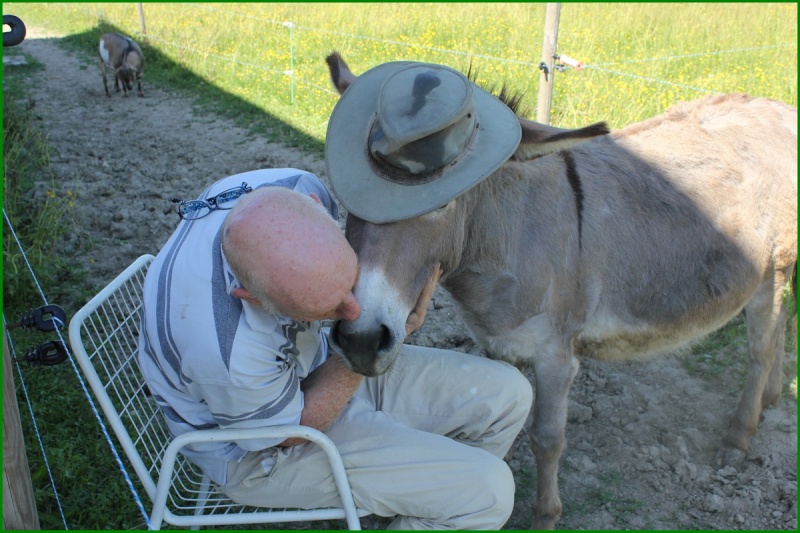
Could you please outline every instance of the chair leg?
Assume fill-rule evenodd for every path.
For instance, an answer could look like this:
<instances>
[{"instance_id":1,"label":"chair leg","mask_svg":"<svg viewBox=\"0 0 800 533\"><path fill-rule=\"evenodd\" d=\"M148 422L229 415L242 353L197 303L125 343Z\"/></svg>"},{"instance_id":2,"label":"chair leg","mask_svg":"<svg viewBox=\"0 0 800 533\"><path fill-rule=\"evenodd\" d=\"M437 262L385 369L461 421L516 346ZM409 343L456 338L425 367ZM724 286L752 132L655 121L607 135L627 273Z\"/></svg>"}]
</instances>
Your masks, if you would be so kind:
<instances>
[{"instance_id":1,"label":"chair leg","mask_svg":"<svg viewBox=\"0 0 800 533\"><path fill-rule=\"evenodd\" d=\"M199 496L198 501L195 508L194 515L197 516L202 515L207 501L210 493L210 487L211 485L209 476L204 475L203 476L199 490ZM201 526L192 526L191 529L194 530L199 530Z\"/></svg>"}]
</instances>

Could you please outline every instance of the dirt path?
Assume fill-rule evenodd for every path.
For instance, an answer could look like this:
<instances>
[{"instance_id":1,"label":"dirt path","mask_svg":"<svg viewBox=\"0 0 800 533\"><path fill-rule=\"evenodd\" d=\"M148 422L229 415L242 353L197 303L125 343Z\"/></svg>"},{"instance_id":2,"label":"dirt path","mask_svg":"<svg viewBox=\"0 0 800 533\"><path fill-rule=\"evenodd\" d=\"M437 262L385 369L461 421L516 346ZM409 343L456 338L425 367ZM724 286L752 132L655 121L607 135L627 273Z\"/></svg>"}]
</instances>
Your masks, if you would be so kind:
<instances>
[{"instance_id":1,"label":"dirt path","mask_svg":"<svg viewBox=\"0 0 800 533\"><path fill-rule=\"evenodd\" d=\"M740 394L739 384L745 369L743 346L733 345L711 354L696 356L691 364L706 375L688 374L680 357L671 357L614 365L584 360L571 394L567 449L563 455L560 481L565 513L558 527L564 529L797 529L797 426L795 398L785 394L778 407L768 410L742 466L720 469L712 464L715 451ZM257 168L291 166L306 169L324 178L324 161L263 140L212 115L194 115L191 100L167 88L155 87L144 77L145 98L105 97L98 68L64 51L32 27L20 49L46 65L32 94L38 116L54 150L52 165L62 191L75 195L75 230L63 245L65 251L89 239L96 245L80 258L94 282L105 284L141 253L156 253L179 221L167 199L174 196L194 197L208 184L224 176ZM449 297L438 289L425 325L410 342L482 354L461 324ZM512 465L518 484L515 512L506 527L525 530L530 524L535 465L524 431L517 441ZM366 527L380 527L384 523L367 519Z\"/></svg>"}]
</instances>

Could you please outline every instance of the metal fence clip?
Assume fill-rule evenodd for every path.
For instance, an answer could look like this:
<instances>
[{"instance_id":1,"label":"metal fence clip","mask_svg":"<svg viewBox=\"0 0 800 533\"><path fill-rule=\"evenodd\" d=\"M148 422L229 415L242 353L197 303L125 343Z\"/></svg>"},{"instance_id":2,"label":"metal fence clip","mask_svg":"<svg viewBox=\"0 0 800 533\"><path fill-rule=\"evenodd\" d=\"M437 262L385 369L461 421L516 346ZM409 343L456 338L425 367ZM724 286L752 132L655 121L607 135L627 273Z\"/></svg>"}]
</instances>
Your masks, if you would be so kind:
<instances>
[{"instance_id":1,"label":"metal fence clip","mask_svg":"<svg viewBox=\"0 0 800 533\"><path fill-rule=\"evenodd\" d=\"M25 361L29 363L29 366L53 366L61 363L66 360L67 356L66 348L61 340L53 340L41 344L31 349L23 356L13 358L12 362L21 362Z\"/></svg>"},{"instance_id":2,"label":"metal fence clip","mask_svg":"<svg viewBox=\"0 0 800 533\"><path fill-rule=\"evenodd\" d=\"M46 305L41 307L34 309L21 316L19 321L15 323L7 325L5 329L10 329L21 326L26 329L36 328L40 331L45 332L53 331L66 325L66 313L59 305Z\"/></svg>"}]
</instances>

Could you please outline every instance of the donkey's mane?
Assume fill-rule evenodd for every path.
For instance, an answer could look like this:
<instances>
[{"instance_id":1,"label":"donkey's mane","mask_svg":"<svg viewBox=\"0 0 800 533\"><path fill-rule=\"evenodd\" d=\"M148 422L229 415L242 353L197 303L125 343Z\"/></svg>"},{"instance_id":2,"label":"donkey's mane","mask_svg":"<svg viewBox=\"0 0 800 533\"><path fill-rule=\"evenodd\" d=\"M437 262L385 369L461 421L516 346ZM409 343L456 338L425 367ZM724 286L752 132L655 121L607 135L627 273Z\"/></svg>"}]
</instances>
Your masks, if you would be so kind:
<instances>
[{"instance_id":1,"label":"donkey's mane","mask_svg":"<svg viewBox=\"0 0 800 533\"><path fill-rule=\"evenodd\" d=\"M518 91L513 91L508 87L507 82L503 83L498 91L495 85L485 87L477 82L477 69L474 69L471 62L467 72L468 79L500 100L518 116L524 116L520 113L527 115L527 109L522 108L522 100L524 96L524 92Z\"/></svg>"}]
</instances>

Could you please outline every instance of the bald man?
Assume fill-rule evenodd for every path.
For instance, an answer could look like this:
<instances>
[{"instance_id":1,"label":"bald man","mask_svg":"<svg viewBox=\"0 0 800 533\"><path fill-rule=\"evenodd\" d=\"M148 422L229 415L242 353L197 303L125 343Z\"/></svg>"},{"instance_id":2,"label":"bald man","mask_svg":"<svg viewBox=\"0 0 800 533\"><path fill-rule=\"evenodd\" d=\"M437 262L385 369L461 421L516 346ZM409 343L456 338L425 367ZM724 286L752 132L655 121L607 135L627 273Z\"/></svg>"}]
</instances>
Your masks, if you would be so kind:
<instances>
[{"instance_id":1,"label":"bald man","mask_svg":"<svg viewBox=\"0 0 800 533\"><path fill-rule=\"evenodd\" d=\"M510 365L449 351L406 346L396 365L382 376L366 378L350 371L340 356L330 351L321 321L357 318L362 308L352 292L358 275L357 257L339 229L337 204L317 176L297 169L271 169L238 174L215 183L196 200L178 204L183 220L150 267L145 282L139 357L143 373L173 435L204 428L246 428L299 423L326 432L342 455L357 506L381 516L395 516L391 529L498 529L507 521L513 507L514 481L503 459L525 421L533 398L528 380ZM316 508L340 505L324 451L301 439L263 441L221 442L186 449L184 453L235 501L254 506ZM406 320L408 333L422 325L426 309L415 309ZM425 290L431 293L437 280L432 277Z\"/></svg>"}]
</instances>

